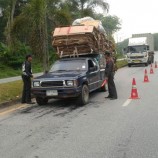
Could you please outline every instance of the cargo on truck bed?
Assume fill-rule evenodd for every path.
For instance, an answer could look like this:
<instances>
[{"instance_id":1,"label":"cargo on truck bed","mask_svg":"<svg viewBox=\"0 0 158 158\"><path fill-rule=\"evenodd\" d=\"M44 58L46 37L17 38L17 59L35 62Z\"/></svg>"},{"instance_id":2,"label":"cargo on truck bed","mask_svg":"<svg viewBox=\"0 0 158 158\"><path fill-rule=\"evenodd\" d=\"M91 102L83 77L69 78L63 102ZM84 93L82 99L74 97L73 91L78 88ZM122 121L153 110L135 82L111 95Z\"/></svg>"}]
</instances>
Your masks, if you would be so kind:
<instances>
[{"instance_id":1,"label":"cargo on truck bed","mask_svg":"<svg viewBox=\"0 0 158 158\"><path fill-rule=\"evenodd\" d=\"M91 53L103 52L106 50L107 46L106 40L104 35L100 33L99 32L94 26L68 26L70 27L65 27L57 28L54 30L53 39L52 45L56 50L59 56L62 57L76 55L90 54Z\"/></svg>"},{"instance_id":2,"label":"cargo on truck bed","mask_svg":"<svg viewBox=\"0 0 158 158\"><path fill-rule=\"evenodd\" d=\"M91 54L94 53L102 53L107 50L111 51L115 49L114 43L109 40L108 39L105 31L99 20L94 20L91 18L82 18L84 19L79 19L75 20L71 26L63 27L59 27L55 28L54 32L52 32L53 35L53 39L52 44L55 49L57 53L60 58L65 57L67 57Z\"/></svg>"}]
</instances>

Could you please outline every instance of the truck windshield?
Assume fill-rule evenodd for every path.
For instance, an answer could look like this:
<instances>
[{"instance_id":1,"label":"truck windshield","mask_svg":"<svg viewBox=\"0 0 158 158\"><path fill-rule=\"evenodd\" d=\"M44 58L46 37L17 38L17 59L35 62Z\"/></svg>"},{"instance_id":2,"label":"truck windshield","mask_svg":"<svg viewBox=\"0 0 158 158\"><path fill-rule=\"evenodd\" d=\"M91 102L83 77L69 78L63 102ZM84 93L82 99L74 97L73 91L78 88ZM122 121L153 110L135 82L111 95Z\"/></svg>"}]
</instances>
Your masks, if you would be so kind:
<instances>
[{"instance_id":1,"label":"truck windshield","mask_svg":"<svg viewBox=\"0 0 158 158\"><path fill-rule=\"evenodd\" d=\"M147 50L147 46L142 46L144 45L140 46L129 46L128 48L128 52L135 53L140 53L141 51L141 53Z\"/></svg>"},{"instance_id":2,"label":"truck windshield","mask_svg":"<svg viewBox=\"0 0 158 158\"><path fill-rule=\"evenodd\" d=\"M50 72L63 71L74 71L79 70L83 71L87 69L86 62L85 60L61 60L59 61L58 61L51 67Z\"/></svg>"}]
</instances>

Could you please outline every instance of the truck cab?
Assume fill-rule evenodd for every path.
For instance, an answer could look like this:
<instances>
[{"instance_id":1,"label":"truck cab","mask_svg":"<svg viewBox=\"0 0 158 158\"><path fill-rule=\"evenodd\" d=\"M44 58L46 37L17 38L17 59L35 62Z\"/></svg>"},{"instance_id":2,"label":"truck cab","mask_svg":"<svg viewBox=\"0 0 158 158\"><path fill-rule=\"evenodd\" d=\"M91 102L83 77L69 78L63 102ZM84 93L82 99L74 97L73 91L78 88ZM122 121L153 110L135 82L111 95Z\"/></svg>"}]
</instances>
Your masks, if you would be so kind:
<instances>
[{"instance_id":1,"label":"truck cab","mask_svg":"<svg viewBox=\"0 0 158 158\"><path fill-rule=\"evenodd\" d=\"M77 103L80 105L84 105L88 103L89 99L89 93L96 90L97 89L101 89L104 91L106 90L105 79L105 63L101 66L99 58L98 54L97 56L89 57L66 58L60 59L53 64L50 69L48 73L42 75L32 80L32 92L34 95L38 104L41 105L47 104L48 100L52 98L76 98Z\"/></svg>"},{"instance_id":2,"label":"truck cab","mask_svg":"<svg viewBox=\"0 0 158 158\"><path fill-rule=\"evenodd\" d=\"M130 67L132 65L141 64L145 64L145 66L149 66L147 65L150 64L154 62L154 58L153 54L151 54L149 50L150 50L149 46L147 42L147 38L145 37L141 37L137 38L131 38L129 39L129 43L126 51L127 53L127 58L128 66Z\"/></svg>"}]
</instances>

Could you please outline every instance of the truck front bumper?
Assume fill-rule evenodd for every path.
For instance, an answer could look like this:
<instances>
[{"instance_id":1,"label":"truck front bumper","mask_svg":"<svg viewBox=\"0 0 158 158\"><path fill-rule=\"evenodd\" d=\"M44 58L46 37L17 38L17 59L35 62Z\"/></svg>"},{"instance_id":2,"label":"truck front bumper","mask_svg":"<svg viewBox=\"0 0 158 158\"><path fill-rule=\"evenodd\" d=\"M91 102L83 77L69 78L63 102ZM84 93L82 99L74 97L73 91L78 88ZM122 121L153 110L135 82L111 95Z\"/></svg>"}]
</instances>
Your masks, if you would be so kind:
<instances>
[{"instance_id":1,"label":"truck front bumper","mask_svg":"<svg viewBox=\"0 0 158 158\"><path fill-rule=\"evenodd\" d=\"M70 98L79 96L81 92L81 87L77 87L65 88L44 88L40 87L38 88L32 88L31 90L32 94L36 96L45 98L45 97L50 98ZM54 91L58 92L54 95L55 94L49 95L46 93L49 91Z\"/></svg>"},{"instance_id":2,"label":"truck front bumper","mask_svg":"<svg viewBox=\"0 0 158 158\"><path fill-rule=\"evenodd\" d=\"M143 64L148 63L148 58L144 58L132 59L128 58L127 61L129 64Z\"/></svg>"}]
</instances>

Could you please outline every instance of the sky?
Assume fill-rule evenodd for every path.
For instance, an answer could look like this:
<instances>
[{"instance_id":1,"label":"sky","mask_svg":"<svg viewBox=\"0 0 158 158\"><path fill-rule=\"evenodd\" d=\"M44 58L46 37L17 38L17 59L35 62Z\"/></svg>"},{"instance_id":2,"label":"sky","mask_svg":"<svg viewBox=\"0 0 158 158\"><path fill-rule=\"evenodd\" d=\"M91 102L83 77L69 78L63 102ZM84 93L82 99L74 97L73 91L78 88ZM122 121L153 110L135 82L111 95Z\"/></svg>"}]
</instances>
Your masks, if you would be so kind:
<instances>
[{"instance_id":1,"label":"sky","mask_svg":"<svg viewBox=\"0 0 158 158\"><path fill-rule=\"evenodd\" d=\"M114 0L109 0L105 1L108 2L110 6L109 13L107 14L114 15L115 15L121 19L121 25L122 29L119 32L115 33L115 39L118 43L119 42L123 40L132 36L132 34L143 33L158 33L158 0Z\"/></svg>"}]
</instances>

